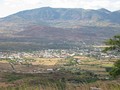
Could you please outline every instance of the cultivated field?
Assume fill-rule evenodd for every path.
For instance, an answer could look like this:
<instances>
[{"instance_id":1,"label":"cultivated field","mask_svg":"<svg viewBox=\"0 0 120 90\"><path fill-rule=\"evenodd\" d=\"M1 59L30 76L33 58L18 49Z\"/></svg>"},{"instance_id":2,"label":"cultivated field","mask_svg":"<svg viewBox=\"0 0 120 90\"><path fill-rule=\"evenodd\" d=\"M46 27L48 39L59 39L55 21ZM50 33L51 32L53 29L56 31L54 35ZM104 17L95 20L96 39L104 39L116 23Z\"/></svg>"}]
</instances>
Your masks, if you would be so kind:
<instances>
[{"instance_id":1,"label":"cultivated field","mask_svg":"<svg viewBox=\"0 0 120 90\"><path fill-rule=\"evenodd\" d=\"M103 90L119 90L120 88L120 82L115 80L116 81L113 80L109 82L109 74L106 70L106 68L108 68L112 67L115 60L96 60L95 58L91 58L84 56L74 56L76 57L68 58L33 58L29 57L23 58L27 60L25 60L21 62L12 61L8 60L0 60L0 90L90 90L91 87L97 87L102 89ZM106 81L101 81L104 80Z\"/></svg>"}]
</instances>

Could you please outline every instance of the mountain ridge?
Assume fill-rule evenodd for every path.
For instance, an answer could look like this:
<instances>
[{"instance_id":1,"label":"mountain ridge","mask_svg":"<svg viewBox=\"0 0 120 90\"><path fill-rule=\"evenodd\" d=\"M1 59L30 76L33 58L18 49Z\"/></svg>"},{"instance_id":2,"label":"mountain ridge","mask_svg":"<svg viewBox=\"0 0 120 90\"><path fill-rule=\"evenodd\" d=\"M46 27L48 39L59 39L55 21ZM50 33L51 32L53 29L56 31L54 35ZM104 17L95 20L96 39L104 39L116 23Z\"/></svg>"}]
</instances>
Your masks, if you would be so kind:
<instances>
[{"instance_id":1,"label":"mountain ridge","mask_svg":"<svg viewBox=\"0 0 120 90\"><path fill-rule=\"evenodd\" d=\"M74 46L80 47L82 42L84 42L89 45L97 44L101 44L104 40L113 36L120 33L120 21L119 16L120 18L120 12L118 11L112 12L103 8L98 10L88 9L87 10L80 8L58 8L45 7L41 8L35 9L32 10L22 11L0 19L0 50L7 49L14 50L21 49L19 50L28 49L36 49L34 50L49 48L71 48L76 47ZM11 47L11 41L13 45Z\"/></svg>"},{"instance_id":2,"label":"mountain ridge","mask_svg":"<svg viewBox=\"0 0 120 90\"><path fill-rule=\"evenodd\" d=\"M13 19L15 18L20 19L18 18L25 20L33 20L31 19L38 20L96 20L94 19L99 20L107 20L111 18L111 17L115 17L114 14L116 14L120 15L119 10L117 11L112 12L106 9L102 8L97 10L91 9L74 8L55 8L47 7L44 7L40 8L28 10L21 11L17 13L13 14L3 18L1 19L5 20L5 19L9 21L10 19L11 21L13 17Z\"/></svg>"},{"instance_id":3,"label":"mountain ridge","mask_svg":"<svg viewBox=\"0 0 120 90\"><path fill-rule=\"evenodd\" d=\"M14 31L19 30L23 29L22 30L26 27L30 26L31 25L39 25L55 27L60 28L74 28L84 26L104 26L109 27L114 26L112 27L120 26L120 21L119 16L120 18L120 14L119 10L117 11L112 12L108 10L103 8L96 10L92 9L74 8L55 8L47 7L44 7L40 8L28 10L21 11L19 12L8 16L0 19L0 25L4 31L4 29L7 30L12 29Z\"/></svg>"}]
</instances>

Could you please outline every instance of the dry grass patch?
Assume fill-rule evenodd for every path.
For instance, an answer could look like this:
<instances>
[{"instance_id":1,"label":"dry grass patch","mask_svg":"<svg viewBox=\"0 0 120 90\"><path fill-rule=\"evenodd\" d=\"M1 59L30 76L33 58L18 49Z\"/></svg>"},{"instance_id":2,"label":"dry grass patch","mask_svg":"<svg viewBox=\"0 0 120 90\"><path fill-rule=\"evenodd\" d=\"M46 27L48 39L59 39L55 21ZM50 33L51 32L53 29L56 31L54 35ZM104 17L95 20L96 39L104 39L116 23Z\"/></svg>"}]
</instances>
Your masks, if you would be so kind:
<instances>
[{"instance_id":1,"label":"dry grass patch","mask_svg":"<svg viewBox=\"0 0 120 90\"><path fill-rule=\"evenodd\" d=\"M37 61L31 63L34 65L54 65L58 64L61 59L62 58L36 58L35 60Z\"/></svg>"}]
</instances>

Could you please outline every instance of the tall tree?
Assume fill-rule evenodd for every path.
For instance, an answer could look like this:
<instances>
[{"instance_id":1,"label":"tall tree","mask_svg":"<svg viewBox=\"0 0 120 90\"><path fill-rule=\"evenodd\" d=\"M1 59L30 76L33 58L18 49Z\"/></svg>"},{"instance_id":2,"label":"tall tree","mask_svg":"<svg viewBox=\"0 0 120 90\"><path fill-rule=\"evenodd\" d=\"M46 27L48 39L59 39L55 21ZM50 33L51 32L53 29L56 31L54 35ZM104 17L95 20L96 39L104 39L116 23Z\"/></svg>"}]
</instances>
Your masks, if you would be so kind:
<instances>
[{"instance_id":1,"label":"tall tree","mask_svg":"<svg viewBox=\"0 0 120 90\"><path fill-rule=\"evenodd\" d=\"M113 51L119 54L120 54L120 35L117 35L115 36L111 39L107 39L109 40L105 41L105 44L109 46L110 47L106 47L104 50L104 52L111 51ZM110 75L114 76L112 77L120 76L120 59L118 60L114 63L114 67L113 68L110 72Z\"/></svg>"},{"instance_id":2,"label":"tall tree","mask_svg":"<svg viewBox=\"0 0 120 90\"><path fill-rule=\"evenodd\" d=\"M118 53L120 53L120 35L117 35L113 37L114 38L108 39L106 42L105 40L105 44L109 46L110 47L106 47L104 50L104 52L110 51L114 51Z\"/></svg>"}]
</instances>

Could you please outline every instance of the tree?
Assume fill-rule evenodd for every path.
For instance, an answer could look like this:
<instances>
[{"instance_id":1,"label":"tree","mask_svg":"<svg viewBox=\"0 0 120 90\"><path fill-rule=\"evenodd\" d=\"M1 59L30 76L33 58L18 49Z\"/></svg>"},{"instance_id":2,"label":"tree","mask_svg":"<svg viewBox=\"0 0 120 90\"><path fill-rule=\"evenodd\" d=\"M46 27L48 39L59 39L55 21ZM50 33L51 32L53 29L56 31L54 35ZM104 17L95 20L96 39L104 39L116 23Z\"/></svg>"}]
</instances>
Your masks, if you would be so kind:
<instances>
[{"instance_id":1,"label":"tree","mask_svg":"<svg viewBox=\"0 0 120 90\"><path fill-rule=\"evenodd\" d=\"M110 75L114 77L119 76L120 74L120 60L117 60L114 64L114 66L112 70L110 71Z\"/></svg>"},{"instance_id":2,"label":"tree","mask_svg":"<svg viewBox=\"0 0 120 90\"><path fill-rule=\"evenodd\" d=\"M117 35L115 36L111 39L107 39L109 40L105 41L105 44L109 46L110 47L106 47L104 50L104 52L111 51L113 51L119 54L120 52L120 35ZM110 72L110 75L114 77L119 76L120 74L120 59L118 60L114 63L114 67L113 68Z\"/></svg>"},{"instance_id":3,"label":"tree","mask_svg":"<svg viewBox=\"0 0 120 90\"><path fill-rule=\"evenodd\" d=\"M107 45L109 46L107 47L103 50L104 52L111 51L117 51L115 52L120 53L120 35L118 35L114 36L112 39L108 39L107 41L105 41L106 46Z\"/></svg>"}]
</instances>

